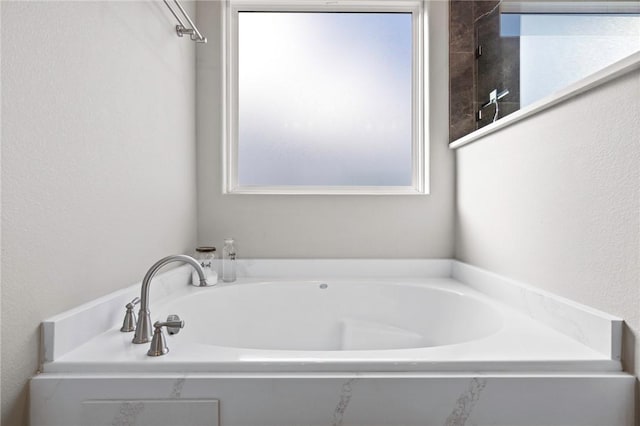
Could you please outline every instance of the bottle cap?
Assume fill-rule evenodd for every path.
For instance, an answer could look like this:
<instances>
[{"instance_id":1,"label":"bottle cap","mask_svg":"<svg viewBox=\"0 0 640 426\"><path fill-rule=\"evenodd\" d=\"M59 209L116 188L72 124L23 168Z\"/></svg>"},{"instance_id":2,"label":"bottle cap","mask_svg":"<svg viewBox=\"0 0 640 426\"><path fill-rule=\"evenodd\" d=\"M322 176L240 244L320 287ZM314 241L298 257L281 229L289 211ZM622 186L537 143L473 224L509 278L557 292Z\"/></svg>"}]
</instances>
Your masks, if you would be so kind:
<instances>
[{"instance_id":1,"label":"bottle cap","mask_svg":"<svg viewBox=\"0 0 640 426\"><path fill-rule=\"evenodd\" d=\"M215 252L216 250L216 248L212 246L202 246L196 248L196 252Z\"/></svg>"}]
</instances>

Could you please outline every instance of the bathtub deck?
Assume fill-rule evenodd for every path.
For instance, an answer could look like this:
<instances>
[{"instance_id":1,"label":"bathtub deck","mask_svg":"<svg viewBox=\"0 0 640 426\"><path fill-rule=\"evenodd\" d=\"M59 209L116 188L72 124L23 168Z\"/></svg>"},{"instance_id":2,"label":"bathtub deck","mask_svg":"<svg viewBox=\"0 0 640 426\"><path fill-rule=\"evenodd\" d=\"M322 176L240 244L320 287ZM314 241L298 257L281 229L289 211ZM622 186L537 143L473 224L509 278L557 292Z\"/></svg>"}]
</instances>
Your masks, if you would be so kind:
<instances>
[{"instance_id":1,"label":"bathtub deck","mask_svg":"<svg viewBox=\"0 0 640 426\"><path fill-rule=\"evenodd\" d=\"M529 373L560 372L621 372L621 362L595 350L585 344L498 302L492 301L484 295L452 278L428 278L419 280L426 285L447 287L487 300L498 307L504 317L504 324L498 332L483 338L462 343L415 349L335 351L266 350L216 346L194 342L182 333L166 337L170 351L167 355L155 358L147 356L148 344L136 345L131 343L132 333L121 333L117 325L42 366L43 372L51 373L93 372L97 373L164 372L240 373L247 372L491 372L525 372ZM152 311L156 318L163 318L173 312L174 299L156 304ZM186 287L182 291L186 295L211 292L217 289ZM189 313L179 312L189 328ZM241 281L233 286L244 285Z\"/></svg>"}]
</instances>

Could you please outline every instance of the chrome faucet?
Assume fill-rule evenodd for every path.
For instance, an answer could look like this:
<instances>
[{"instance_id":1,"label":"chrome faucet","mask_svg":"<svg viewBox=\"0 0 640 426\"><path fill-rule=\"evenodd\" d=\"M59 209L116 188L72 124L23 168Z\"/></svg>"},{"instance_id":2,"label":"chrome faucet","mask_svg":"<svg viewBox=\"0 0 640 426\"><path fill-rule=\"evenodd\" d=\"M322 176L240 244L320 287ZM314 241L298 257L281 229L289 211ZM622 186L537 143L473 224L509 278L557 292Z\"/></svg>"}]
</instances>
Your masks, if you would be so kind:
<instances>
[{"instance_id":1,"label":"chrome faucet","mask_svg":"<svg viewBox=\"0 0 640 426\"><path fill-rule=\"evenodd\" d=\"M200 280L200 286L207 286L208 284L203 270L201 266L196 260L189 256L183 255L172 255L164 258L155 263L147 272L144 277L142 283L140 302L140 309L138 315L137 324L132 342L136 344L146 343L151 341L152 333L152 326L149 308L149 289L151 281L160 268L171 262L180 262L189 263L196 271Z\"/></svg>"}]
</instances>

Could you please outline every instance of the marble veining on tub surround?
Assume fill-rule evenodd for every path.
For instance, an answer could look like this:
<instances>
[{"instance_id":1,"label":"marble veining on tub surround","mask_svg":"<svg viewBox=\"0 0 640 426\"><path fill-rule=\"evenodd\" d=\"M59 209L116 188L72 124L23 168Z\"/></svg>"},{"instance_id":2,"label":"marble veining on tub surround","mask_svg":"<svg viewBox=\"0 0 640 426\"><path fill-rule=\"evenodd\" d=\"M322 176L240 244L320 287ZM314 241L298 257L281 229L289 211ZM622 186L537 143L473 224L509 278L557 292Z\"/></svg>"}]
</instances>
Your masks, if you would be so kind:
<instances>
[{"instance_id":1,"label":"marble veining on tub surround","mask_svg":"<svg viewBox=\"0 0 640 426\"><path fill-rule=\"evenodd\" d=\"M345 381L342 385L338 403L334 411L332 419L332 426L343 426L343 419L345 412L347 409L352 396L353 388L354 383L357 381L357 378L352 378Z\"/></svg>"},{"instance_id":2,"label":"marble veining on tub surround","mask_svg":"<svg viewBox=\"0 0 640 426\"><path fill-rule=\"evenodd\" d=\"M139 414L144 410L144 402L121 402L119 409L119 413L115 416L111 422L112 426L130 426L135 425L138 421L137 419Z\"/></svg>"},{"instance_id":3,"label":"marble veining on tub surround","mask_svg":"<svg viewBox=\"0 0 640 426\"><path fill-rule=\"evenodd\" d=\"M487 379L474 377L469 380L467 388L462 392L456 400L452 410L446 418L443 423L438 423L438 425L447 426L464 426L472 415L473 410L487 384ZM350 378L343 383L340 391L338 404L333 413L331 426L343 426L344 419L352 397L356 393L355 385L359 378ZM432 422L433 418L424 418L425 422Z\"/></svg>"},{"instance_id":4,"label":"marble veining on tub surround","mask_svg":"<svg viewBox=\"0 0 640 426\"><path fill-rule=\"evenodd\" d=\"M455 408L447 418L444 426L460 426L465 425L472 413L473 409L478 401L483 390L487 383L486 379L474 378L470 380L468 388L459 397L456 402Z\"/></svg>"}]
</instances>

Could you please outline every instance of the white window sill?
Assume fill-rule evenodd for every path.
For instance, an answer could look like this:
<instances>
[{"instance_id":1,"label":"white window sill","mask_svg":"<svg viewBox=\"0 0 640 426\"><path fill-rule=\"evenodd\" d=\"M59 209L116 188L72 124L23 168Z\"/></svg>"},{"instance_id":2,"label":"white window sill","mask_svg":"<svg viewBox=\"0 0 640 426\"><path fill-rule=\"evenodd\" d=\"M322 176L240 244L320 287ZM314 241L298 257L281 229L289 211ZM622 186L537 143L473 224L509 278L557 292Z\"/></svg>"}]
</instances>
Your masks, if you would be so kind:
<instances>
[{"instance_id":1,"label":"white window sill","mask_svg":"<svg viewBox=\"0 0 640 426\"><path fill-rule=\"evenodd\" d=\"M322 186L273 186L269 187L263 186L257 187L243 186L223 193L233 195L235 194L240 195L248 194L255 195L424 195L429 193L423 189L417 189L411 186L403 187L384 187L368 186L364 187L358 186L349 187L345 186L338 187Z\"/></svg>"}]
</instances>

